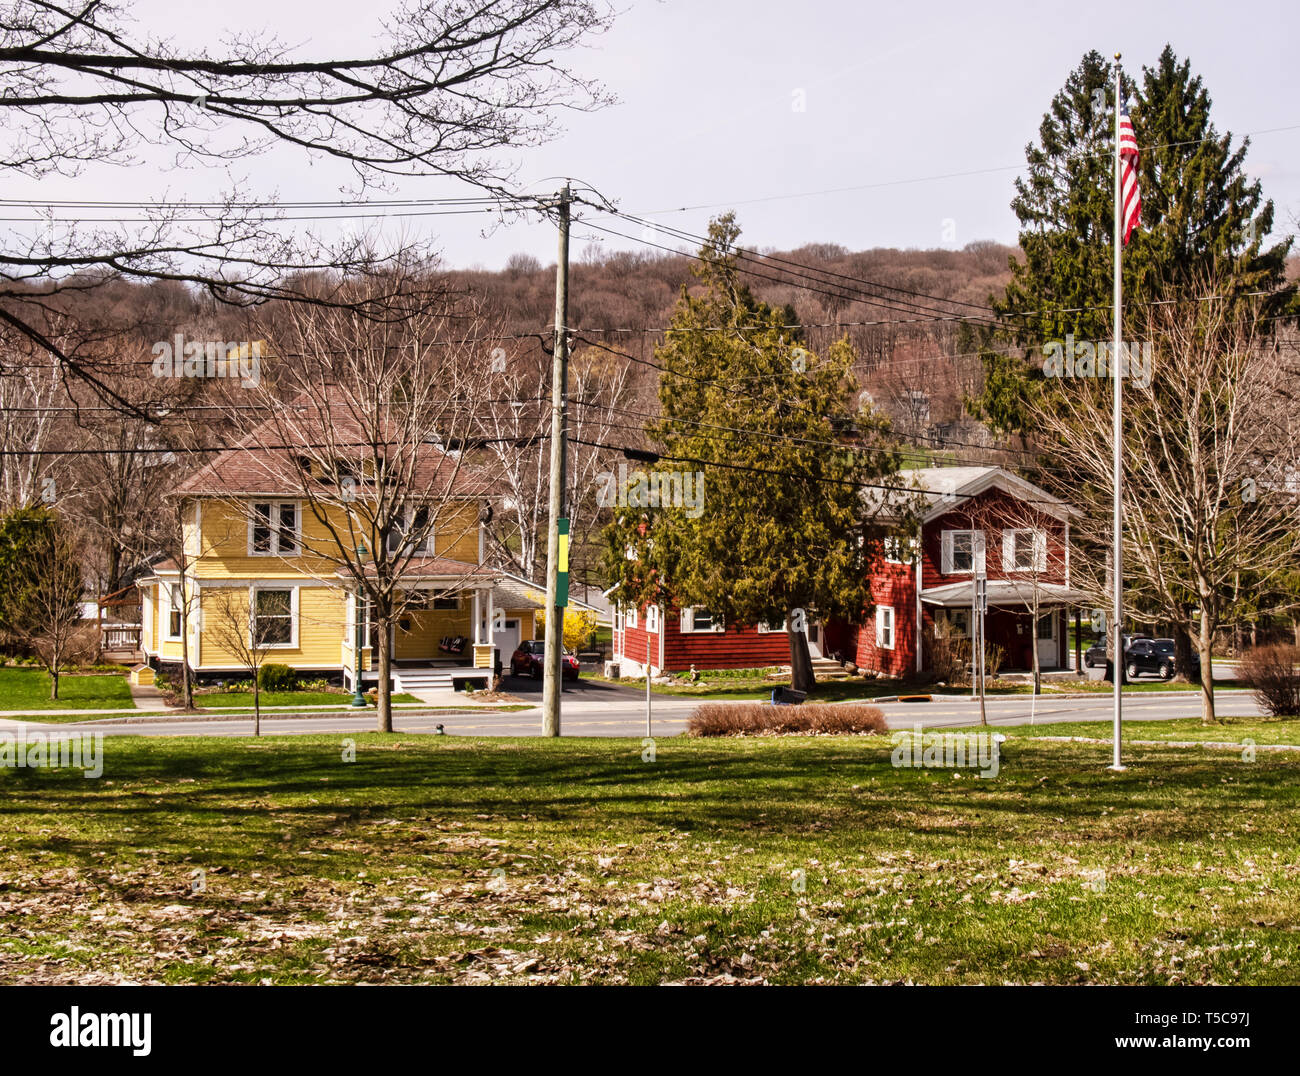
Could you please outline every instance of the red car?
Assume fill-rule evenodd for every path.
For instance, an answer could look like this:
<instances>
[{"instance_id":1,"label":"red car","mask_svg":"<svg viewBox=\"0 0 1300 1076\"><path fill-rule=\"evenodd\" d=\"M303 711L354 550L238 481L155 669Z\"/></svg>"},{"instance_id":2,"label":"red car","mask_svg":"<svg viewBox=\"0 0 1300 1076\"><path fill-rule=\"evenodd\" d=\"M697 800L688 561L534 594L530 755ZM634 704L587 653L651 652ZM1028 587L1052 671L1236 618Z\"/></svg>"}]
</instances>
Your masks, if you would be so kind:
<instances>
[{"instance_id":1,"label":"red car","mask_svg":"<svg viewBox=\"0 0 1300 1076\"><path fill-rule=\"evenodd\" d=\"M515 676L530 675L536 679L542 679L545 644L543 640L530 640L522 642L517 650L512 655L510 661L510 673ZM565 653L562 658L561 671L564 680L577 680L579 676L579 662L573 654Z\"/></svg>"}]
</instances>

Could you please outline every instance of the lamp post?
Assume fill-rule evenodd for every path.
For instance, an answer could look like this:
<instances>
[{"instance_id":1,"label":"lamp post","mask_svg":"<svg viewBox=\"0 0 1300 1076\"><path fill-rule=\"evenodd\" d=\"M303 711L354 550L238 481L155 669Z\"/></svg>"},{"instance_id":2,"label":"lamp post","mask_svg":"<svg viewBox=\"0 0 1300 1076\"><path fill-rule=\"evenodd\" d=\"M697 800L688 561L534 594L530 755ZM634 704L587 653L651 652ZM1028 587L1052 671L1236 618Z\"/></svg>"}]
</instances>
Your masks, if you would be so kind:
<instances>
[{"instance_id":1,"label":"lamp post","mask_svg":"<svg viewBox=\"0 0 1300 1076\"><path fill-rule=\"evenodd\" d=\"M350 704L353 708L363 708L368 705L361 689L361 665L363 645L363 596L362 585L358 583L355 594L354 669L354 694ZM357 558L359 566L364 564L367 553L364 544L357 546Z\"/></svg>"}]
</instances>

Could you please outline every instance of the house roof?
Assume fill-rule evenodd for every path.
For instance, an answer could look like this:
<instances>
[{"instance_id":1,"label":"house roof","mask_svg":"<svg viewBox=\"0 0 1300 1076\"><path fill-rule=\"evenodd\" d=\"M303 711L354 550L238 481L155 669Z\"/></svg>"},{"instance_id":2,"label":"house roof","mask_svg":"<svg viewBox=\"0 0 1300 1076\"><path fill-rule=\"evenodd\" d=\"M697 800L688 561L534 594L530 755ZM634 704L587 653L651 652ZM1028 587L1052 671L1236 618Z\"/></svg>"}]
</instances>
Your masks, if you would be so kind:
<instances>
[{"instance_id":1,"label":"house roof","mask_svg":"<svg viewBox=\"0 0 1300 1076\"><path fill-rule=\"evenodd\" d=\"M1020 500L1030 502L1043 513L1062 519L1083 514L1079 510L1018 475L998 466L959 466L904 469L897 472L902 488L897 490L869 490L868 494L882 509L884 515L900 515L909 505L916 506L918 501L925 522L946 514L962 502L991 489L999 489Z\"/></svg>"},{"instance_id":2,"label":"house roof","mask_svg":"<svg viewBox=\"0 0 1300 1076\"><path fill-rule=\"evenodd\" d=\"M525 577L499 568L497 574L518 592L536 603L535 608L545 608L546 587L544 583L538 585ZM579 598L574 594L575 586L571 580L568 606L598 613L598 618L609 615L609 610ZM509 608L527 608L531 606L521 605L519 606L505 606Z\"/></svg>"},{"instance_id":3,"label":"house roof","mask_svg":"<svg viewBox=\"0 0 1300 1076\"><path fill-rule=\"evenodd\" d=\"M292 409L291 417L279 424L270 418L249 432L233 447L222 452L187 477L172 492L171 496L303 496L298 457L308 453L320 457L329 445L338 451L339 460L358 462L374 458L369 436L355 417L346 413L332 414L325 403L314 401ZM459 460L458 454L429 443L421 448L410 479L414 491L424 490L455 498L483 498L501 495L501 485L483 469ZM363 496L367 481L358 479L358 494ZM394 434L394 441L404 441L403 435ZM310 451L295 445L312 446Z\"/></svg>"},{"instance_id":4,"label":"house roof","mask_svg":"<svg viewBox=\"0 0 1300 1076\"><path fill-rule=\"evenodd\" d=\"M425 554L410 557L399 577L399 581L447 581L464 582L469 581L490 582L499 574L488 566L459 561L448 558ZM374 575L376 570L372 562L366 566L366 575ZM341 568L337 574L344 578L349 578L350 574Z\"/></svg>"}]
</instances>

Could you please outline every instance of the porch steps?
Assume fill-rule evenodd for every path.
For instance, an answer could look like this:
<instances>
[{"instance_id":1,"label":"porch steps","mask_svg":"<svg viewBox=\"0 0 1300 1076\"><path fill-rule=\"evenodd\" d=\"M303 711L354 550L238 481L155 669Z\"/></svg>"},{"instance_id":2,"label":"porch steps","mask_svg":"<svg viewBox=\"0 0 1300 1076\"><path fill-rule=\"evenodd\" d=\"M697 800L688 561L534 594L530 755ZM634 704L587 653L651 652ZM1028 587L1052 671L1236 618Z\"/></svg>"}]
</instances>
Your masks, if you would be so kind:
<instances>
[{"instance_id":1,"label":"porch steps","mask_svg":"<svg viewBox=\"0 0 1300 1076\"><path fill-rule=\"evenodd\" d=\"M842 679L846 679L850 676L845 670L840 662L830 658L821 657L819 658L811 658L811 665L815 680L820 681ZM790 667L788 664L781 667L785 673L790 674Z\"/></svg>"},{"instance_id":2,"label":"porch steps","mask_svg":"<svg viewBox=\"0 0 1300 1076\"><path fill-rule=\"evenodd\" d=\"M490 684L491 676L490 670L462 667L452 668L394 670L395 687L398 692L415 694L424 691L453 691L454 680L478 679Z\"/></svg>"}]
</instances>

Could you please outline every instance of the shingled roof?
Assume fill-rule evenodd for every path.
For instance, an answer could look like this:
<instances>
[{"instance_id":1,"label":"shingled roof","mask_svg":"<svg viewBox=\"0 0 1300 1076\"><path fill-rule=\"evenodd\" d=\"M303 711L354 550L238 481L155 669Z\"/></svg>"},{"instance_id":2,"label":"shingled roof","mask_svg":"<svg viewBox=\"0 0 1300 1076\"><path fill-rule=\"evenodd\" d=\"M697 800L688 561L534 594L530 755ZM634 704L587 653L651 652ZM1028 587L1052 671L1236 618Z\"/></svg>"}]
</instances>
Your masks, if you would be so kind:
<instances>
[{"instance_id":1,"label":"shingled roof","mask_svg":"<svg viewBox=\"0 0 1300 1076\"><path fill-rule=\"evenodd\" d=\"M188 476L171 492L170 496L274 496L293 497L302 495L300 471L296 460L308 450L283 442L283 433L270 419ZM414 489L430 489L451 497L482 498L498 496L503 492L498 482L482 468L457 460L456 455L430 443L422 447L412 478ZM312 451L319 453L321 445L332 444L341 449L357 446L351 462L356 463L372 458L373 452L354 419L344 416L332 420L328 435L319 423L314 424L319 433L313 438L311 417L296 424L305 435L302 442L314 445ZM341 462L348 462L350 457L340 450ZM358 479L359 493L368 483Z\"/></svg>"}]
</instances>

